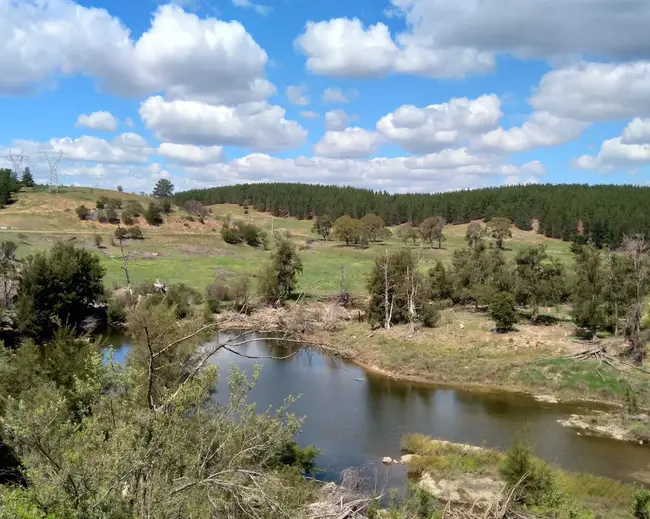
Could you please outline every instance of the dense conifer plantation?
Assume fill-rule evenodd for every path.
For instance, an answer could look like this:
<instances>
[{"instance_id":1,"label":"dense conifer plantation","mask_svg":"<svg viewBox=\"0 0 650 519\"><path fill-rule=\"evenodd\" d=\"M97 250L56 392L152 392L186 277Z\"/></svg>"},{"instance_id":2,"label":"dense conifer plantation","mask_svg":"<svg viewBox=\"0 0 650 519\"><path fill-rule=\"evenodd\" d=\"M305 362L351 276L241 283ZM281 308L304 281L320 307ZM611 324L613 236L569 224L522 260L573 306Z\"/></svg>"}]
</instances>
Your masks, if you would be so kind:
<instances>
[{"instance_id":1,"label":"dense conifer plantation","mask_svg":"<svg viewBox=\"0 0 650 519\"><path fill-rule=\"evenodd\" d=\"M382 217L387 225L397 225L408 222L418 225L429 216L443 216L448 223L454 224L500 216L508 217L521 229L530 230L534 219L539 220L539 232L547 236L572 241L588 240L598 247L619 245L624 235L636 233L650 235L650 188L627 185L534 185L498 187L434 194L393 194L349 187L298 184L294 183L262 183L228 186L182 192L175 195L176 204L195 199L205 204L231 203L246 204L260 211L269 212L277 216L293 216L302 220L326 214L334 220L344 214L358 219L371 212Z\"/></svg>"}]
</instances>

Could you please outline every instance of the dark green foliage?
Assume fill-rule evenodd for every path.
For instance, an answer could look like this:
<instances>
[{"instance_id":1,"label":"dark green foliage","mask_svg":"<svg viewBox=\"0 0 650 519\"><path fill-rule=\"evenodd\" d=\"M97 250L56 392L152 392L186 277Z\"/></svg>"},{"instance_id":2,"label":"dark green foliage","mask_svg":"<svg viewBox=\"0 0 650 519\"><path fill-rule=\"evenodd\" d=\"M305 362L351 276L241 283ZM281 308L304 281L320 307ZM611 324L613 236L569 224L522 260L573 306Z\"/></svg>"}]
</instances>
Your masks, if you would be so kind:
<instances>
[{"instance_id":1,"label":"dark green foliage","mask_svg":"<svg viewBox=\"0 0 650 519\"><path fill-rule=\"evenodd\" d=\"M430 269L428 273L429 283L429 291L428 298L435 300L443 300L452 299L454 295L454 282L452 273L448 271L444 264L438 260L435 266Z\"/></svg>"},{"instance_id":2,"label":"dark green foliage","mask_svg":"<svg viewBox=\"0 0 650 519\"><path fill-rule=\"evenodd\" d=\"M304 474L313 474L316 468L316 464L315 459L320 455L321 451L312 445L309 445L303 448L299 447L295 441L291 441L286 444L284 449L279 452L279 462L286 465L299 467Z\"/></svg>"},{"instance_id":3,"label":"dark green foliage","mask_svg":"<svg viewBox=\"0 0 650 519\"><path fill-rule=\"evenodd\" d=\"M172 211L172 203L170 199L168 198L164 198L160 200L160 204L162 211L166 214L170 214Z\"/></svg>"},{"instance_id":4,"label":"dark green foliage","mask_svg":"<svg viewBox=\"0 0 650 519\"><path fill-rule=\"evenodd\" d=\"M13 194L19 190L20 185L16 177L10 169L0 169L0 208L2 208L10 202Z\"/></svg>"},{"instance_id":5,"label":"dark green foliage","mask_svg":"<svg viewBox=\"0 0 650 519\"><path fill-rule=\"evenodd\" d=\"M501 476L511 489L515 489L513 496L518 503L529 505L539 504L549 495L553 488L553 480L551 471L546 464L534 458L529 444L518 437L501 461L499 469Z\"/></svg>"},{"instance_id":6,"label":"dark green foliage","mask_svg":"<svg viewBox=\"0 0 650 519\"><path fill-rule=\"evenodd\" d=\"M240 220L233 223L227 220L222 227L221 231L221 235L225 242L230 244L237 245L245 243L253 247L266 246L267 240L266 232L254 224Z\"/></svg>"},{"instance_id":7,"label":"dark green foliage","mask_svg":"<svg viewBox=\"0 0 650 519\"><path fill-rule=\"evenodd\" d=\"M303 271L302 261L296 250L295 245L288 239L278 236L276 251L272 254L270 262L262 267L259 278L258 287L260 295L264 298L267 303L274 304L281 303L290 297L294 291L297 283L297 275Z\"/></svg>"},{"instance_id":8,"label":"dark green foliage","mask_svg":"<svg viewBox=\"0 0 650 519\"><path fill-rule=\"evenodd\" d=\"M48 252L40 252L28 259L24 267L17 292L16 318L22 332L39 340L46 340L53 336L54 331L62 326L68 326L74 329L79 327L85 318L92 314L91 304L103 297L104 290L103 283L104 268L100 264L99 258L93 253L68 243L57 243Z\"/></svg>"},{"instance_id":9,"label":"dark green foliage","mask_svg":"<svg viewBox=\"0 0 650 519\"><path fill-rule=\"evenodd\" d=\"M123 187L120 185L118 185L117 188L116 188L118 192L123 192Z\"/></svg>"},{"instance_id":10,"label":"dark green foliage","mask_svg":"<svg viewBox=\"0 0 650 519\"><path fill-rule=\"evenodd\" d=\"M503 217L496 217L489 220L486 225L487 229L489 235L496 240L497 249L503 249L504 240L512 237L512 222L510 219Z\"/></svg>"},{"instance_id":11,"label":"dark green foliage","mask_svg":"<svg viewBox=\"0 0 650 519\"><path fill-rule=\"evenodd\" d=\"M147 208L144 212L143 215L148 224L155 226L162 225L164 222L162 214L162 210L159 205L154 202L150 202Z\"/></svg>"},{"instance_id":12,"label":"dark green foliage","mask_svg":"<svg viewBox=\"0 0 650 519\"><path fill-rule=\"evenodd\" d=\"M439 216L427 217L420 225L419 230L422 240L427 241L432 248L435 241L437 243L439 248L441 248L441 243L446 239L443 233L443 230L446 222L443 217Z\"/></svg>"},{"instance_id":13,"label":"dark green foliage","mask_svg":"<svg viewBox=\"0 0 650 519\"><path fill-rule=\"evenodd\" d=\"M126 228L119 226L115 229L114 233L116 240L117 238L120 242L128 237L128 232Z\"/></svg>"},{"instance_id":14,"label":"dark green foliage","mask_svg":"<svg viewBox=\"0 0 650 519\"><path fill-rule=\"evenodd\" d=\"M581 246L576 249L575 260L575 280L572 295L572 311L574 320L577 326L585 329L593 336L606 322L605 299L605 272L603 266L601 251L589 246Z\"/></svg>"},{"instance_id":15,"label":"dark green foliage","mask_svg":"<svg viewBox=\"0 0 650 519\"><path fill-rule=\"evenodd\" d=\"M130 208L127 208L122 211L121 216L121 220L123 224L130 226L134 225L135 221L135 216L133 212Z\"/></svg>"},{"instance_id":16,"label":"dark green foliage","mask_svg":"<svg viewBox=\"0 0 650 519\"><path fill-rule=\"evenodd\" d=\"M333 234L337 239L346 243L346 245L353 244L359 244L364 237L367 239L367 235L366 228L361 220L353 218L347 215L344 215L337 219L333 227Z\"/></svg>"},{"instance_id":17,"label":"dark green foliage","mask_svg":"<svg viewBox=\"0 0 650 519\"><path fill-rule=\"evenodd\" d=\"M96 247L100 249L103 241L103 239L102 235L98 234L95 234L93 239Z\"/></svg>"},{"instance_id":18,"label":"dark green foliage","mask_svg":"<svg viewBox=\"0 0 650 519\"><path fill-rule=\"evenodd\" d=\"M169 179L160 179L156 184L153 191L152 196L156 198L170 198L173 194L174 190L174 186Z\"/></svg>"},{"instance_id":19,"label":"dark green foliage","mask_svg":"<svg viewBox=\"0 0 650 519\"><path fill-rule=\"evenodd\" d=\"M20 182L21 186L24 187L33 187L35 186L35 182L33 176L29 167L26 167L23 172Z\"/></svg>"},{"instance_id":20,"label":"dark green foliage","mask_svg":"<svg viewBox=\"0 0 650 519\"><path fill-rule=\"evenodd\" d=\"M118 198L108 198L106 202L106 208L111 208L116 210L122 208L122 199Z\"/></svg>"},{"instance_id":21,"label":"dark green foliage","mask_svg":"<svg viewBox=\"0 0 650 519\"><path fill-rule=\"evenodd\" d=\"M637 489L634 496L635 500L633 512L635 519L650 519L650 492L641 489Z\"/></svg>"},{"instance_id":22,"label":"dark green foliage","mask_svg":"<svg viewBox=\"0 0 650 519\"><path fill-rule=\"evenodd\" d=\"M106 211L102 209L98 209L100 210L97 210L97 218L98 222L103 223L107 223L108 221L106 214Z\"/></svg>"},{"instance_id":23,"label":"dark green foliage","mask_svg":"<svg viewBox=\"0 0 650 519\"><path fill-rule=\"evenodd\" d=\"M171 308L173 308L177 318L182 319L190 315L193 306L199 305L203 302L203 298L197 290L190 286L183 283L179 283L170 286L167 291L165 298L167 305Z\"/></svg>"},{"instance_id":24,"label":"dark green foliage","mask_svg":"<svg viewBox=\"0 0 650 519\"><path fill-rule=\"evenodd\" d=\"M96 208L102 210L100 209L105 209L110 199L106 196L100 196L96 202Z\"/></svg>"},{"instance_id":25,"label":"dark green foliage","mask_svg":"<svg viewBox=\"0 0 650 519\"><path fill-rule=\"evenodd\" d=\"M489 312L490 318L494 320L497 331L503 333L512 330L513 326L518 320L515 304L514 296L508 292L497 292L492 298L489 308Z\"/></svg>"},{"instance_id":26,"label":"dark green foliage","mask_svg":"<svg viewBox=\"0 0 650 519\"><path fill-rule=\"evenodd\" d=\"M109 223L114 224L119 224L120 220L119 216L116 210L117 209L115 209L111 207L107 207L104 212L105 212L106 221Z\"/></svg>"},{"instance_id":27,"label":"dark green foliage","mask_svg":"<svg viewBox=\"0 0 650 519\"><path fill-rule=\"evenodd\" d=\"M333 225L332 220L329 215L322 215L316 217L313 224L312 228L312 232L321 236L325 240L327 240L331 232Z\"/></svg>"},{"instance_id":28,"label":"dark green foliage","mask_svg":"<svg viewBox=\"0 0 650 519\"><path fill-rule=\"evenodd\" d=\"M127 237L131 239L139 240L143 240L144 239L144 235L142 230L138 225L127 228Z\"/></svg>"},{"instance_id":29,"label":"dark green foliage","mask_svg":"<svg viewBox=\"0 0 650 519\"><path fill-rule=\"evenodd\" d=\"M560 303L566 291L566 278L563 267L557 260L549 258L544 245L528 246L520 250L515 257L516 291L516 298L519 303L532 306L534 320L537 316L540 305L555 305Z\"/></svg>"},{"instance_id":30,"label":"dark green foliage","mask_svg":"<svg viewBox=\"0 0 650 519\"><path fill-rule=\"evenodd\" d=\"M439 309L437 305L432 303L424 303L421 308L419 316L423 326L429 328L435 328L438 324L440 320L440 313Z\"/></svg>"},{"instance_id":31,"label":"dark green foliage","mask_svg":"<svg viewBox=\"0 0 650 519\"><path fill-rule=\"evenodd\" d=\"M127 319L127 306L128 306L126 297L121 297L113 296L108 300L107 317L107 323L110 328L114 328L116 329L124 327Z\"/></svg>"},{"instance_id":32,"label":"dark green foliage","mask_svg":"<svg viewBox=\"0 0 650 519\"><path fill-rule=\"evenodd\" d=\"M90 213L90 211L85 205L81 205L77 207L75 211L80 220L87 220L88 217Z\"/></svg>"},{"instance_id":33,"label":"dark green foliage","mask_svg":"<svg viewBox=\"0 0 650 519\"><path fill-rule=\"evenodd\" d=\"M144 214L144 209L140 202L133 200L126 201L125 210L129 210L134 218L136 218Z\"/></svg>"},{"instance_id":34,"label":"dark green foliage","mask_svg":"<svg viewBox=\"0 0 650 519\"><path fill-rule=\"evenodd\" d=\"M501 251L497 249L488 249L483 242L479 242L477 246L471 249L461 249L455 250L452 256L452 268L454 283L454 302L467 303L473 302L477 308L481 305L489 304L494 294L500 291L512 291L513 278L510 267L505 260Z\"/></svg>"},{"instance_id":35,"label":"dark green foliage","mask_svg":"<svg viewBox=\"0 0 650 519\"><path fill-rule=\"evenodd\" d=\"M496 187L436 194L392 194L348 187L280 183L260 184L228 186L181 192L174 196L177 203L195 199L207 205L226 203L242 204L246 201L258 211L269 212L277 216L291 216L301 219L308 219L314 214L329 214L334 220L345 214L358 219L371 212L381 216L388 225L399 225L408 221L418 225L428 216L440 215L450 224L466 223L476 220L485 220L497 215L507 217L522 229L530 229L535 218L539 223L539 232L549 237L572 241L577 234L578 222L582 221L584 240L608 246L619 246L623 236L637 233L650 235L650 214L647 210L650 187L603 185L599 186L581 185L527 185Z\"/></svg>"}]
</instances>

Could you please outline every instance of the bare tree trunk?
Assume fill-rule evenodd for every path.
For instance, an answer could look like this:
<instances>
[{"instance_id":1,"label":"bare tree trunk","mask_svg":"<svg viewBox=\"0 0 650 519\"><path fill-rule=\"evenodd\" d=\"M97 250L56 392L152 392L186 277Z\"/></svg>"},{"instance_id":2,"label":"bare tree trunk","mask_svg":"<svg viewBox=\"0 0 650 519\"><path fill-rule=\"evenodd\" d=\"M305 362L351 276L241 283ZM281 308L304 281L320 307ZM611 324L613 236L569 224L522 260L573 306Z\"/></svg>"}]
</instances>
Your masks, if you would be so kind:
<instances>
[{"instance_id":1,"label":"bare tree trunk","mask_svg":"<svg viewBox=\"0 0 650 519\"><path fill-rule=\"evenodd\" d=\"M390 329L392 316L392 307L394 299L394 295L389 304L389 293L390 289L389 280L389 267L388 252L386 249L385 254L384 263L383 267L384 271L384 308L385 312L384 327L386 330Z\"/></svg>"}]
</instances>

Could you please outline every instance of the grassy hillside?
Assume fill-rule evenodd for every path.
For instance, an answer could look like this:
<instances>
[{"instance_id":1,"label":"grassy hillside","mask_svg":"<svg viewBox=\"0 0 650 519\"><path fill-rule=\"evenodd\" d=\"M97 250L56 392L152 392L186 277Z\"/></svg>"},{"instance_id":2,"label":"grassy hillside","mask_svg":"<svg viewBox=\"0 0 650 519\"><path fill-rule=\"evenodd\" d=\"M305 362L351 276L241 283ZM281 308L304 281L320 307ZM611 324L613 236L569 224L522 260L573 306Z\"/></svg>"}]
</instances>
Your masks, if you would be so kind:
<instances>
[{"instance_id":1,"label":"grassy hillside","mask_svg":"<svg viewBox=\"0 0 650 519\"><path fill-rule=\"evenodd\" d=\"M144 231L146 240L125 242L127 251L132 259L131 276L136 281L160 279L168 283L186 282L202 290L217 277L245 273L254 275L271 253L246 246L235 246L224 243L219 232L222 221L227 215L252 221L268 231L289 231L302 252L304 271L299 281L299 289L311 296L321 296L338 290L342 267L347 269L351 282L351 292L365 294L364 276L370 269L377 252L402 247L403 243L394 238L384 243L373 244L364 250L344 246L338 241L323 242L311 233L312 221L276 217L250 209L247 214L239 205L221 204L210 206L211 216L203 223L188 221L186 212L179 208L166 218L165 224L159 227L148 226L142 217L137 223ZM57 195L42 191L25 190L18 193L13 204L0 211L0 227L8 227L0 232L0 239L12 239L20 245L19 252L22 256L50 246L58 240L73 240L96 251L107 270L106 282L110 286L124 285L125 281L120 264L114 257L119 255L119 249L110 243L116 225L78 220L74 210L81 203L93 208L98 197L103 196L136 199L145 206L151 199L144 196L87 188L64 188ZM534 232L515 229L511 240L506 243L507 255L513 255L525 244L546 243L551 254L563 261L570 259L569 244L548 238ZM447 226L445 232L447 239L441 250L422 248L422 268L426 270L437 260L448 261L454 249L464 246L466 224ZM94 234L103 235L105 248L100 250L94 246Z\"/></svg>"}]
</instances>

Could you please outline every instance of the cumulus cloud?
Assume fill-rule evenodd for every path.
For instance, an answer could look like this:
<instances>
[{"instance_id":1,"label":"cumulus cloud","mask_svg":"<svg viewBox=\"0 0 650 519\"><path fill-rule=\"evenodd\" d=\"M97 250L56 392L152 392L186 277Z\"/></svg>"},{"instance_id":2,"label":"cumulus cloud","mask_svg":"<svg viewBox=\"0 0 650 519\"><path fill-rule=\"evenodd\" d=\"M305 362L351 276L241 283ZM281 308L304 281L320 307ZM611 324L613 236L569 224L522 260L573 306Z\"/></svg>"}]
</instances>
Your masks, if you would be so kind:
<instances>
[{"instance_id":1,"label":"cumulus cloud","mask_svg":"<svg viewBox=\"0 0 650 519\"><path fill-rule=\"evenodd\" d=\"M369 156L375 153L378 145L381 141L381 137L376 132L370 131L357 127L350 127L340 131L327 131L319 142L314 145L314 153L318 156L336 158L360 158Z\"/></svg>"},{"instance_id":2,"label":"cumulus cloud","mask_svg":"<svg viewBox=\"0 0 650 519\"><path fill-rule=\"evenodd\" d=\"M602 144L598 155L584 155L573 161L573 166L577 169L594 170L601 170L605 171L618 168L628 168L650 164L650 120L636 118L624 128L621 136L606 140Z\"/></svg>"},{"instance_id":3,"label":"cumulus cloud","mask_svg":"<svg viewBox=\"0 0 650 519\"><path fill-rule=\"evenodd\" d=\"M341 130L345 128L352 121L356 119L356 117L350 116L342 109L336 109L338 110L328 111L325 115L325 126L327 130Z\"/></svg>"},{"instance_id":4,"label":"cumulus cloud","mask_svg":"<svg viewBox=\"0 0 650 519\"><path fill-rule=\"evenodd\" d=\"M310 99L305 93L305 87L292 85L286 88L286 95L288 99L292 104L301 106L305 106L310 104Z\"/></svg>"},{"instance_id":5,"label":"cumulus cloud","mask_svg":"<svg viewBox=\"0 0 650 519\"><path fill-rule=\"evenodd\" d=\"M118 121L109 111L98 111L87 114L80 114L77 119L76 126L83 126L92 129L109 132L114 131L117 127Z\"/></svg>"},{"instance_id":6,"label":"cumulus cloud","mask_svg":"<svg viewBox=\"0 0 650 519\"><path fill-rule=\"evenodd\" d=\"M268 15L273 9L269 6L254 3L250 0L232 0L233 5L244 8L251 9L260 14L264 16Z\"/></svg>"},{"instance_id":7,"label":"cumulus cloud","mask_svg":"<svg viewBox=\"0 0 650 519\"><path fill-rule=\"evenodd\" d=\"M326 88L321 99L325 102L334 103L346 103L350 102L350 100L340 89L336 88Z\"/></svg>"},{"instance_id":8,"label":"cumulus cloud","mask_svg":"<svg viewBox=\"0 0 650 519\"><path fill-rule=\"evenodd\" d=\"M208 145L232 145L260 151L277 151L298 147L305 139L307 132L298 122L285 119L285 110L278 106L270 105L266 102L248 103L235 106L216 106L194 101L175 100L169 102L158 95L147 99L141 104L140 115L146 127L154 132L156 139L183 144Z\"/></svg>"},{"instance_id":9,"label":"cumulus cloud","mask_svg":"<svg viewBox=\"0 0 650 519\"><path fill-rule=\"evenodd\" d=\"M53 85L55 76L84 74L93 78L101 89L121 95L136 97L161 92L170 97L198 99L218 103L238 103L265 99L276 91L265 77L267 54L237 21L226 22L213 18L202 19L176 5L161 6L154 13L150 27L134 42L127 27L103 9L85 7L68 0L49 0L45 2L14 2L10 0L0 0L0 87L0 94L21 94Z\"/></svg>"},{"instance_id":10,"label":"cumulus cloud","mask_svg":"<svg viewBox=\"0 0 650 519\"><path fill-rule=\"evenodd\" d=\"M618 64L588 62L569 67L551 71L543 77L538 88L530 100L531 105L537 110L549 112L561 117L594 122L627 119L637 116L650 116L650 61L637 61L637 62Z\"/></svg>"},{"instance_id":11,"label":"cumulus cloud","mask_svg":"<svg viewBox=\"0 0 650 519\"><path fill-rule=\"evenodd\" d=\"M157 154L169 161L178 164L193 164L198 165L222 162L225 158L225 154L221 146L198 146L186 144L181 144L162 142L158 149Z\"/></svg>"},{"instance_id":12,"label":"cumulus cloud","mask_svg":"<svg viewBox=\"0 0 650 519\"><path fill-rule=\"evenodd\" d=\"M451 147L471 137L496 127L502 115L500 101L497 95L483 95L475 100L464 98L453 98L447 102L420 108L410 105L403 105L395 111L381 118L377 123L377 130L390 141L401 146L408 151L416 153L425 153Z\"/></svg>"},{"instance_id":13,"label":"cumulus cloud","mask_svg":"<svg viewBox=\"0 0 650 519\"><path fill-rule=\"evenodd\" d=\"M439 49L429 37L422 38L412 33L399 34L395 42L386 25L381 22L366 28L359 19L336 18L328 21L307 22L304 33L294 41L295 47L307 57L307 67L312 73L344 77L379 77L396 72L427 75L439 77L461 77L469 73L487 72L494 67L494 59L491 54L479 52L472 49L456 48Z\"/></svg>"},{"instance_id":14,"label":"cumulus cloud","mask_svg":"<svg viewBox=\"0 0 650 519\"><path fill-rule=\"evenodd\" d=\"M582 132L588 125L588 123L557 117L546 112L534 112L521 127L513 127L507 130L500 128L491 131L474 140L474 147L512 153L527 151L535 148L555 146L578 138Z\"/></svg>"},{"instance_id":15,"label":"cumulus cloud","mask_svg":"<svg viewBox=\"0 0 650 519\"><path fill-rule=\"evenodd\" d=\"M320 118L320 114L318 112L310 111L302 111L298 113L301 117L314 119L316 118Z\"/></svg>"}]
</instances>

